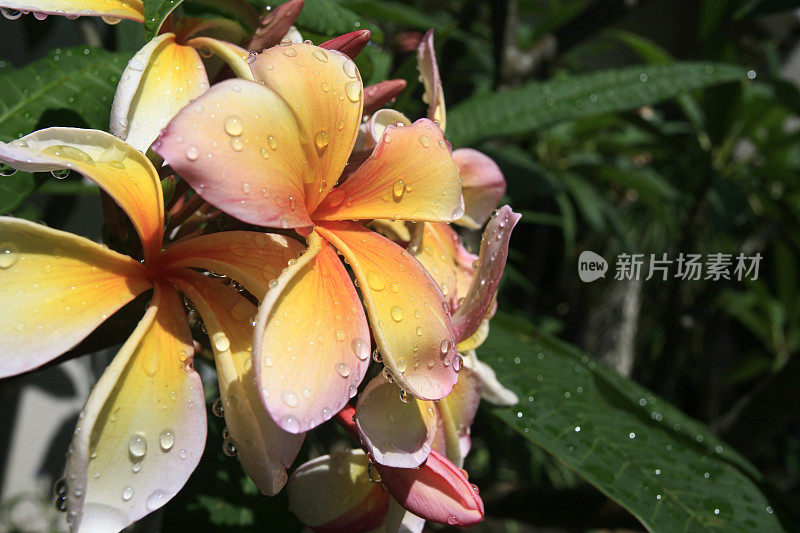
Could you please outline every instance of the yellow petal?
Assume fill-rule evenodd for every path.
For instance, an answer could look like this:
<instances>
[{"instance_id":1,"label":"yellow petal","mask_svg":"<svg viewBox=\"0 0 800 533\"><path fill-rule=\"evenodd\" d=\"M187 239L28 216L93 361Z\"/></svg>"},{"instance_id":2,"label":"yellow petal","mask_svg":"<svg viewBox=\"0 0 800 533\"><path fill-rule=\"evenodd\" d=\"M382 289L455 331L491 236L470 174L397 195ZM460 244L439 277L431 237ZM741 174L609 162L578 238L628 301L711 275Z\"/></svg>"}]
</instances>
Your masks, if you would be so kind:
<instances>
[{"instance_id":1,"label":"yellow petal","mask_svg":"<svg viewBox=\"0 0 800 533\"><path fill-rule=\"evenodd\" d=\"M145 152L170 120L179 110L208 89L208 78L200 56L193 47L176 44L174 33L165 33L156 37L149 42L130 59L118 85L112 106L110 128L111 133L124 140L140 151Z\"/></svg>"},{"instance_id":2,"label":"yellow petal","mask_svg":"<svg viewBox=\"0 0 800 533\"><path fill-rule=\"evenodd\" d=\"M201 380L190 364L193 352L191 335L180 297L171 286L158 284L151 305L141 322L105 371L90 395L78 421L66 470L68 493L67 507L73 530L81 532L117 531L162 506L180 490L198 463L204 450L206 434L206 413Z\"/></svg>"},{"instance_id":3,"label":"yellow petal","mask_svg":"<svg viewBox=\"0 0 800 533\"><path fill-rule=\"evenodd\" d=\"M281 96L289 105L297 118L302 134L300 141L306 148L306 152L319 160L318 174L308 177L306 200L307 209L312 212L340 177L354 146L362 113L363 88L360 75L353 61L342 53L307 44L282 43L259 54L251 66L256 81L261 82Z\"/></svg>"},{"instance_id":4,"label":"yellow petal","mask_svg":"<svg viewBox=\"0 0 800 533\"><path fill-rule=\"evenodd\" d=\"M305 248L300 242L282 235L241 231L231 231L205 235L181 241L170 247L160 256L160 265L167 270L182 267L203 268L218 274L225 275L240 283L257 298L262 299L269 287L269 283L277 278L290 262L297 259Z\"/></svg>"},{"instance_id":5,"label":"yellow petal","mask_svg":"<svg viewBox=\"0 0 800 533\"><path fill-rule=\"evenodd\" d=\"M468 368L463 368L458 381L449 395L435 404L439 414L445 434L446 446L446 456L459 468L463 466L464 460L471 446L471 428L481 398L482 382L476 374Z\"/></svg>"},{"instance_id":6,"label":"yellow petal","mask_svg":"<svg viewBox=\"0 0 800 533\"><path fill-rule=\"evenodd\" d=\"M295 435L281 430L266 412L256 389L251 357L253 328L252 323L257 310L256 306L227 286L195 272L186 270L174 282L189 298L199 311L210 339L214 355L226 425L237 450L237 455L246 472L265 495L276 495L285 485L287 478L285 469L291 465L303 442L304 434Z\"/></svg>"},{"instance_id":7,"label":"yellow petal","mask_svg":"<svg viewBox=\"0 0 800 533\"><path fill-rule=\"evenodd\" d=\"M447 222L459 219L463 214L458 170L442 131L430 120L422 119L408 126L387 126L382 138L371 155L348 179L329 194L312 216L315 221L326 220L363 220L380 218L419 221Z\"/></svg>"},{"instance_id":8,"label":"yellow petal","mask_svg":"<svg viewBox=\"0 0 800 533\"><path fill-rule=\"evenodd\" d=\"M399 385L420 399L436 400L449 394L457 378L457 371L452 364L456 356L453 326L440 290L425 269L405 250L374 232L352 223L328 222L316 229L343 254L356 275L369 316L372 332L386 365Z\"/></svg>"},{"instance_id":9,"label":"yellow petal","mask_svg":"<svg viewBox=\"0 0 800 533\"><path fill-rule=\"evenodd\" d=\"M141 0L2 0L1 4L4 8L22 11L45 13L57 15L102 16L106 18L109 23L116 23L120 19L127 19L142 23L144 22L144 8Z\"/></svg>"},{"instance_id":10,"label":"yellow petal","mask_svg":"<svg viewBox=\"0 0 800 533\"><path fill-rule=\"evenodd\" d=\"M0 378L35 368L65 352L80 342L109 316L151 286L143 265L84 238L27 221L8 217L0 217L0 355Z\"/></svg>"},{"instance_id":11,"label":"yellow petal","mask_svg":"<svg viewBox=\"0 0 800 533\"><path fill-rule=\"evenodd\" d=\"M72 128L48 128L30 134L10 143L0 143L0 160L19 170L30 171L49 171L67 168L77 171L98 184L116 201L129 216L142 241L146 259L151 260L160 252L164 229L164 208L160 180L154 167L142 153L112 135L101 131Z\"/></svg>"},{"instance_id":12,"label":"yellow petal","mask_svg":"<svg viewBox=\"0 0 800 533\"><path fill-rule=\"evenodd\" d=\"M214 53L228 65L237 77L253 81L253 76L247 61L249 55L248 51L232 43L209 37L196 37L186 42L186 45L194 47L198 49L206 49Z\"/></svg>"},{"instance_id":13,"label":"yellow petal","mask_svg":"<svg viewBox=\"0 0 800 533\"><path fill-rule=\"evenodd\" d=\"M263 401L274 420L285 430L296 433L310 429L332 417L354 396L368 366L370 349L369 332L363 308L348 273L333 248L313 232L309 239L309 250L281 274L265 297L259 309L254 336L254 362L256 379Z\"/></svg>"}]
</instances>

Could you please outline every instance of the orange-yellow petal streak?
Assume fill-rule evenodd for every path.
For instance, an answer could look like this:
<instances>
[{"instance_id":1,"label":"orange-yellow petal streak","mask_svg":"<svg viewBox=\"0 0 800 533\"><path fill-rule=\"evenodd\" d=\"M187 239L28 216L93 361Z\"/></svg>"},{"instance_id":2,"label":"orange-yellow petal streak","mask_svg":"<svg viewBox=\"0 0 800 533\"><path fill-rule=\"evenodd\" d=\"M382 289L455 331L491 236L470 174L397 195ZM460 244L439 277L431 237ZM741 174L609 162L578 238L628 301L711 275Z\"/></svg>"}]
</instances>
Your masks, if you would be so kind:
<instances>
[{"instance_id":1,"label":"orange-yellow petal streak","mask_svg":"<svg viewBox=\"0 0 800 533\"><path fill-rule=\"evenodd\" d=\"M60 355L80 342L109 316L138 295L151 287L143 265L87 239L20 219L0 216L0 355L0 378L35 368Z\"/></svg>"},{"instance_id":2,"label":"orange-yellow petal streak","mask_svg":"<svg viewBox=\"0 0 800 533\"><path fill-rule=\"evenodd\" d=\"M370 321L373 334L387 366L400 386L419 398L433 400L440 399L449 393L457 379L457 373L452 364L456 355L453 326L442 295L436 283L418 261L405 250L378 234L353 223L339 222L328 222L317 226L317 231L342 253L352 268L358 280Z\"/></svg>"},{"instance_id":3,"label":"orange-yellow petal streak","mask_svg":"<svg viewBox=\"0 0 800 533\"><path fill-rule=\"evenodd\" d=\"M142 23L144 22L144 8L141 0L1 0L0 6L13 10L36 12L60 15L101 16L127 19Z\"/></svg>"}]
</instances>

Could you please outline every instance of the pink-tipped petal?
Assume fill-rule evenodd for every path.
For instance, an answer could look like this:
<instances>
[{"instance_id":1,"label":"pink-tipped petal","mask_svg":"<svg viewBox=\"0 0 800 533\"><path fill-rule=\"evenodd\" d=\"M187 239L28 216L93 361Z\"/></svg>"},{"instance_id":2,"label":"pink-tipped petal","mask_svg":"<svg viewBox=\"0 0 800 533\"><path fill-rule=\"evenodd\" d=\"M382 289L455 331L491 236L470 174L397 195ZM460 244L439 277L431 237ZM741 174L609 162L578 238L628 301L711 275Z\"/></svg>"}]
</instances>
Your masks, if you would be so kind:
<instances>
[{"instance_id":1,"label":"pink-tipped petal","mask_svg":"<svg viewBox=\"0 0 800 533\"><path fill-rule=\"evenodd\" d=\"M395 499L408 510L419 517L435 522L452 525L467 526L481 522L484 517L484 505L478 494L463 472L436 451L432 451L425 463L417 469L394 468L376 465L384 484Z\"/></svg>"},{"instance_id":2,"label":"pink-tipped petal","mask_svg":"<svg viewBox=\"0 0 800 533\"><path fill-rule=\"evenodd\" d=\"M421 119L408 126L387 126L382 137L369 159L356 170L347 180L332 191L313 214L314 220L363 220L379 218L420 221L449 222L459 219L464 214L461 199L461 186L457 169L442 131L431 120Z\"/></svg>"},{"instance_id":3,"label":"pink-tipped petal","mask_svg":"<svg viewBox=\"0 0 800 533\"><path fill-rule=\"evenodd\" d=\"M481 244L477 269L465 301L460 306L453 315L453 321L457 342L461 342L474 334L483 320L492 303L504 269L507 257L509 241L512 230L522 216L513 212L509 206L503 206L497 211L488 224L484 232Z\"/></svg>"},{"instance_id":4,"label":"pink-tipped petal","mask_svg":"<svg viewBox=\"0 0 800 533\"><path fill-rule=\"evenodd\" d=\"M301 136L293 111L281 97L259 83L238 79L219 83L178 113L153 145L153 150L163 157L205 200L238 219L252 224L287 228L313 225L305 208L305 175L317 175L316 159L310 159L298 140Z\"/></svg>"},{"instance_id":5,"label":"pink-tipped petal","mask_svg":"<svg viewBox=\"0 0 800 533\"><path fill-rule=\"evenodd\" d=\"M429 105L428 112L428 118L434 121L445 131L446 121L445 105L442 84L436 59L433 38L434 30L430 29L423 37L417 49L417 67L420 73L420 79L423 83L425 91L423 97L423 101Z\"/></svg>"},{"instance_id":6,"label":"pink-tipped petal","mask_svg":"<svg viewBox=\"0 0 800 533\"><path fill-rule=\"evenodd\" d=\"M237 450L237 456L249 476L265 495L275 495L283 488L287 479L286 471L298 453L304 439L304 434L295 435L281 430L265 411L256 387L251 363L253 320L257 310L255 306L229 286L187 269L174 282L196 307L202 318L211 342L218 378L225 422Z\"/></svg>"},{"instance_id":7,"label":"pink-tipped petal","mask_svg":"<svg viewBox=\"0 0 800 533\"><path fill-rule=\"evenodd\" d=\"M373 85L368 86L364 88L364 107L363 114L369 115L375 112L388 103L394 100L405 88L407 84L406 80L402 79L393 79L391 80L385 80Z\"/></svg>"},{"instance_id":8,"label":"pink-tipped petal","mask_svg":"<svg viewBox=\"0 0 800 533\"><path fill-rule=\"evenodd\" d=\"M206 431L206 412L201 380L190 364L193 356L192 338L179 294L170 286L158 283L150 307L142 320L105 371L92 391L78 420L67 465L65 479L68 487L67 510L73 532L118 531L164 505L181 489L198 463L205 447Z\"/></svg>"},{"instance_id":9,"label":"pink-tipped petal","mask_svg":"<svg viewBox=\"0 0 800 533\"><path fill-rule=\"evenodd\" d=\"M464 198L465 208L464 217L455 223L475 229L482 227L496 207L506 190L506 184L503 174L493 159L478 151L470 148L463 148L453 151L453 157L459 169L459 173L462 181L462 193Z\"/></svg>"},{"instance_id":10,"label":"pink-tipped petal","mask_svg":"<svg viewBox=\"0 0 800 533\"><path fill-rule=\"evenodd\" d=\"M309 249L296 263L286 268L272 285L261 305L256 319L253 352L253 361L256 382L263 401L273 419L286 431L297 433L309 430L334 416L355 394L369 363L370 348L369 331L362 306L349 275L333 248L315 233L309 236Z\"/></svg>"},{"instance_id":11,"label":"pink-tipped petal","mask_svg":"<svg viewBox=\"0 0 800 533\"><path fill-rule=\"evenodd\" d=\"M319 457L300 466L290 477L288 485L289 508L302 522L316 531L328 533L347 533L359 531L367 531L379 525L386 515L391 498L378 484L370 482L368 474L368 462L363 450L349 450Z\"/></svg>"},{"instance_id":12,"label":"pink-tipped petal","mask_svg":"<svg viewBox=\"0 0 800 533\"><path fill-rule=\"evenodd\" d=\"M338 51L353 59L364 49L370 40L371 32L368 30L356 30L329 40L319 45L322 48Z\"/></svg>"},{"instance_id":13,"label":"pink-tipped petal","mask_svg":"<svg viewBox=\"0 0 800 533\"><path fill-rule=\"evenodd\" d=\"M304 0L290 0L271 10L266 16L261 19L259 26L247 46L248 50L259 51L273 46L279 43L295 22L299 15L304 5Z\"/></svg>"},{"instance_id":14,"label":"pink-tipped petal","mask_svg":"<svg viewBox=\"0 0 800 533\"><path fill-rule=\"evenodd\" d=\"M371 380L359 396L356 408L356 423L363 442L373 459L377 462L387 466L406 468L413 468L424 462L430 452L436 429L436 416L432 403L409 398L404 401L400 399L400 389L379 375Z\"/></svg>"},{"instance_id":15,"label":"pink-tipped petal","mask_svg":"<svg viewBox=\"0 0 800 533\"><path fill-rule=\"evenodd\" d=\"M391 372L398 385L420 399L436 400L448 395L457 379L458 368L454 368L456 353L451 320L440 290L428 273L409 253L377 233L350 222L327 222L316 229L344 255L356 276L370 320L372 332L386 366Z\"/></svg>"}]
</instances>

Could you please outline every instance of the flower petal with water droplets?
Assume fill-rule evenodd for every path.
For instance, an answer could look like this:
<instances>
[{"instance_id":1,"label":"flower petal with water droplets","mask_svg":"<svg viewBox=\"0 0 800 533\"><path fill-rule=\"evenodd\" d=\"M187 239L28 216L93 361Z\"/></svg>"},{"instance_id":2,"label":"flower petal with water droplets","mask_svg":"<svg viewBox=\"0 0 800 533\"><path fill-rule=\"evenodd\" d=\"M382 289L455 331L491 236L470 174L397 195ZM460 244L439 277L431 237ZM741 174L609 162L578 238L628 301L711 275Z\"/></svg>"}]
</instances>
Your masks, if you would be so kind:
<instances>
[{"instance_id":1,"label":"flower petal with water droplets","mask_svg":"<svg viewBox=\"0 0 800 533\"><path fill-rule=\"evenodd\" d=\"M206 412L200 376L187 363L193 355L192 338L179 295L171 286L158 284L150 306L143 319L106 369L91 393L77 424L66 469L68 489L67 509L72 519L73 532L117 531L164 505L180 490L198 463L204 450L206 434Z\"/></svg>"},{"instance_id":2,"label":"flower petal with water droplets","mask_svg":"<svg viewBox=\"0 0 800 533\"><path fill-rule=\"evenodd\" d=\"M358 69L350 58L334 50L328 50L308 44L284 44L263 51L250 65L256 81L263 83L282 97L295 114L301 134L299 140L309 157L318 162L317 174L307 174L305 202L311 213L339 179L355 144L362 111L363 86Z\"/></svg>"},{"instance_id":3,"label":"flower petal with water droplets","mask_svg":"<svg viewBox=\"0 0 800 533\"><path fill-rule=\"evenodd\" d=\"M423 83L425 91L423 97L423 101L429 105L428 112L428 118L435 121L444 131L446 126L446 119L445 104L442 83L435 55L434 42L433 38L434 30L430 29L423 37L417 50L417 67L420 73L420 79Z\"/></svg>"},{"instance_id":4,"label":"flower petal with water droplets","mask_svg":"<svg viewBox=\"0 0 800 533\"><path fill-rule=\"evenodd\" d=\"M240 283L257 298L262 299L269 288L269 283L277 278L290 261L296 260L306 247L300 242L282 235L244 231L227 231L204 235L181 241L167 248L160 257L160 265L169 269L182 267L205 268L215 273L227 276Z\"/></svg>"},{"instance_id":5,"label":"flower petal with water droplets","mask_svg":"<svg viewBox=\"0 0 800 533\"><path fill-rule=\"evenodd\" d=\"M176 115L153 145L153 150L164 158L205 200L240 220L257 225L288 228L313 225L305 208L306 179L312 180L319 174L318 162L298 141L301 135L293 111L279 95L260 84L245 80L237 79L218 83Z\"/></svg>"},{"instance_id":6,"label":"flower petal with water droplets","mask_svg":"<svg viewBox=\"0 0 800 533\"><path fill-rule=\"evenodd\" d=\"M509 206L502 206L492 218L485 229L482 239L478 262L478 266L465 300L456 311L453 316L453 324L455 329L457 342L461 342L474 334L483 320L492 303L505 266L511 232L521 216L513 212Z\"/></svg>"},{"instance_id":7,"label":"flower petal with water droplets","mask_svg":"<svg viewBox=\"0 0 800 533\"><path fill-rule=\"evenodd\" d=\"M205 49L212 52L229 66L236 76L243 79L253 80L252 73L247 62L249 55L248 51L232 43L214 38L201 36L190 39L184 44L200 49Z\"/></svg>"},{"instance_id":8,"label":"flower petal with water droplets","mask_svg":"<svg viewBox=\"0 0 800 533\"><path fill-rule=\"evenodd\" d=\"M0 377L10 376L33 369L60 355L80 342L113 313L152 286L143 265L132 259L112 251L85 238L20 219L0 216L0 355Z\"/></svg>"},{"instance_id":9,"label":"flower petal with water droplets","mask_svg":"<svg viewBox=\"0 0 800 533\"><path fill-rule=\"evenodd\" d=\"M98 184L116 201L129 216L142 241L146 260L154 259L160 251L164 232L164 209L161 185L157 172L145 155L112 135L101 131L72 128L49 128L32 133L9 143L0 143L0 160L19 170L36 172L57 170L67 168L77 171Z\"/></svg>"},{"instance_id":10,"label":"flower petal with water droplets","mask_svg":"<svg viewBox=\"0 0 800 533\"><path fill-rule=\"evenodd\" d=\"M285 468L289 467L298 453L304 439L304 434L294 435L281 430L265 411L255 385L251 357L253 328L251 322L257 310L256 306L227 286L194 272L187 270L174 282L190 299L199 311L211 341L219 383L225 421L237 450L237 455L246 472L265 495L276 495L285 484L287 479Z\"/></svg>"},{"instance_id":11,"label":"flower petal with water droplets","mask_svg":"<svg viewBox=\"0 0 800 533\"><path fill-rule=\"evenodd\" d=\"M431 402L412 399L406 403L399 398L400 389L379 375L370 381L360 395L356 408L356 423L363 442L375 461L384 465L402 468L413 468L424 462L430 452L436 429L436 415Z\"/></svg>"},{"instance_id":12,"label":"flower petal with water droplets","mask_svg":"<svg viewBox=\"0 0 800 533\"><path fill-rule=\"evenodd\" d=\"M362 450L348 450L319 457L302 465L291 475L288 485L289 509L306 525L318 531L349 533L355 531L366 531L378 526L386 515L392 497L380 488L379 484L369 482L367 457Z\"/></svg>"},{"instance_id":13,"label":"flower petal with water droplets","mask_svg":"<svg viewBox=\"0 0 800 533\"><path fill-rule=\"evenodd\" d=\"M369 364L370 342L369 331L363 308L350 278L334 249L313 232L309 238L309 250L279 276L260 306L255 327L253 357L256 381L264 403L273 419L286 431L297 433L310 429L334 416L356 392Z\"/></svg>"},{"instance_id":14,"label":"flower petal with water droplets","mask_svg":"<svg viewBox=\"0 0 800 533\"><path fill-rule=\"evenodd\" d=\"M114 19L127 19L142 23L144 22L144 8L141 0L1 0L0 5L5 8L19 11L45 13L52 15L58 15L101 16L109 18L109 23Z\"/></svg>"},{"instance_id":15,"label":"flower petal with water droplets","mask_svg":"<svg viewBox=\"0 0 800 533\"><path fill-rule=\"evenodd\" d=\"M464 198L465 210L464 216L455 223L474 229L478 229L487 221L505 192L506 184L503 174L493 159L478 151L470 148L461 148L453 151L453 157L459 169L459 173L462 181L462 193Z\"/></svg>"},{"instance_id":16,"label":"flower petal with water droplets","mask_svg":"<svg viewBox=\"0 0 800 533\"><path fill-rule=\"evenodd\" d=\"M484 517L484 504L463 472L433 449L425 462L419 469L393 468L376 464L384 484L395 499L408 510L418 516L431 521L453 525L466 526L481 522Z\"/></svg>"},{"instance_id":17,"label":"flower petal with water droplets","mask_svg":"<svg viewBox=\"0 0 800 533\"><path fill-rule=\"evenodd\" d=\"M386 364L399 386L421 399L436 400L448 395L458 377L452 363L456 355L452 324L440 290L426 270L406 251L380 235L353 223L341 222L328 222L317 226L317 230L343 254L356 275L370 320L372 332Z\"/></svg>"},{"instance_id":18,"label":"flower petal with water droplets","mask_svg":"<svg viewBox=\"0 0 800 533\"><path fill-rule=\"evenodd\" d=\"M117 87L111 111L110 132L145 153L159 133L179 110L208 89L209 81L200 56L193 47L176 44L173 33L164 33L152 39L130 59Z\"/></svg>"},{"instance_id":19,"label":"flower petal with water droplets","mask_svg":"<svg viewBox=\"0 0 800 533\"><path fill-rule=\"evenodd\" d=\"M315 220L362 220L375 218L447 222L459 219L463 213L461 202L461 187L456 166L442 132L434 123L426 119L421 119L409 126L400 127L390 126L385 129L383 136L370 157L349 178L330 193L312 216Z\"/></svg>"}]
</instances>

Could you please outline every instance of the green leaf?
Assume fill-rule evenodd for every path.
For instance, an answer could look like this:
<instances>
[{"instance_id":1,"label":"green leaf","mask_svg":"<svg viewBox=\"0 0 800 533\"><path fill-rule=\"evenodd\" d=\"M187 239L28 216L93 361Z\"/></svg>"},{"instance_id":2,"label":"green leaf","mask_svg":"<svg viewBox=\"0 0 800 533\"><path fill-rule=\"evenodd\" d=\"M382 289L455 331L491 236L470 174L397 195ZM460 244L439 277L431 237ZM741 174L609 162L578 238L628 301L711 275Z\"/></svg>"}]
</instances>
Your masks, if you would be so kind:
<instances>
[{"instance_id":1,"label":"green leaf","mask_svg":"<svg viewBox=\"0 0 800 533\"><path fill-rule=\"evenodd\" d=\"M52 55L38 60L24 67L0 72L0 141L7 142L38 129L56 125L107 129L111 105L118 80L130 54L108 52L104 50L82 47L65 49L55 49ZM28 173L17 172L11 177L0 177L0 213L11 212L43 181Z\"/></svg>"},{"instance_id":2,"label":"green leaf","mask_svg":"<svg viewBox=\"0 0 800 533\"><path fill-rule=\"evenodd\" d=\"M738 66L714 63L675 62L670 64L638 66L604 71L533 83L518 88L487 94L477 94L455 105L448 113L448 138L453 145L460 146L473 144L482 139L506 135L525 134L557 121L635 109L642 106L655 104L676 97L689 91L717 84L745 79L747 70Z\"/></svg>"},{"instance_id":3,"label":"green leaf","mask_svg":"<svg viewBox=\"0 0 800 533\"><path fill-rule=\"evenodd\" d=\"M508 408L495 408L495 414L524 436L555 456L609 497L618 502L636 517L648 530L662 532L691 531L784 531L782 525L760 487L762 476L743 458L701 424L649 391L598 363L572 346L542 335L526 322L501 314L493 319L491 335L478 352L496 370L498 379L520 397L519 405Z\"/></svg>"},{"instance_id":4,"label":"green leaf","mask_svg":"<svg viewBox=\"0 0 800 533\"><path fill-rule=\"evenodd\" d=\"M167 17L183 0L144 0L145 38L148 41L155 37Z\"/></svg>"}]
</instances>

